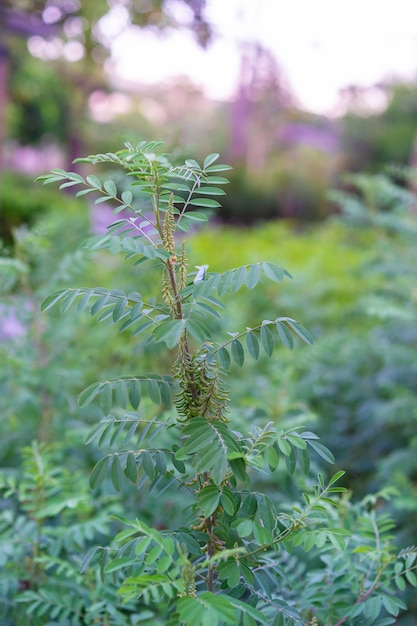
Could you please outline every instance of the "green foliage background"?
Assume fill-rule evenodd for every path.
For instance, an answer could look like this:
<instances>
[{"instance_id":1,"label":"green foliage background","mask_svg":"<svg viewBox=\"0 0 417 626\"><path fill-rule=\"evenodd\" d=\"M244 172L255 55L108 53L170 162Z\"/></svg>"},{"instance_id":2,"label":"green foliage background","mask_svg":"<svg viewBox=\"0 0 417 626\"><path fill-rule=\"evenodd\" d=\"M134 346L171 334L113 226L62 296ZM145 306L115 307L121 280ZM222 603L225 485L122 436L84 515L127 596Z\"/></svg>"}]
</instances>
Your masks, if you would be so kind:
<instances>
[{"instance_id":1,"label":"green foliage background","mask_svg":"<svg viewBox=\"0 0 417 626\"><path fill-rule=\"evenodd\" d=\"M362 538L368 534L365 511L378 511L383 545L405 547L416 543L415 524L416 501L414 356L416 347L415 233L413 192L393 184L387 176L351 178L350 192L332 197L343 209L343 217L303 229L291 222L270 223L249 230L218 225L187 235L191 266L206 264L214 271L266 260L287 267L295 277L283 287L265 283L257 291L231 294L223 324L225 331L276 313L293 317L301 310L303 322L314 333L315 345L306 350L279 350L274 360L262 358L232 375L232 417L238 423L260 426L270 419L277 427L302 424L315 430L336 456L336 469L346 469L344 484L353 490L341 513L348 529L362 523L355 547L365 550ZM28 333L3 342L1 380L1 460L2 511L0 533L3 570L0 583L4 624L27 624L27 605L36 613L33 624L44 624L56 614L61 621L102 619L101 623L164 623L158 612L130 603L122 606L110 581L97 578L92 567L79 574L82 557L90 547L110 541L118 524L109 520L110 514L126 515L126 510L139 510L148 524L162 525L179 517L178 501L123 489L118 495L107 481L91 495L87 477L100 454L83 443L99 414L93 405L78 409L75 398L91 382L130 373L139 359L143 369L160 364L160 371L167 371L166 353L137 339L131 346L126 335L116 335L111 327L92 324L89 314L39 316L40 303L53 289L73 286L82 273L84 285L106 284L110 290L123 283L125 290L136 289L132 273L122 268L117 256L76 250L76 244L88 234L88 206L51 194L50 209L40 217L38 208L32 226L13 229L13 244L5 247L0 266L3 286L2 303L13 308ZM321 597L324 576L333 580L338 598L337 571L352 557L350 566L360 572L353 546L339 566L331 550L321 552L322 565L311 580L310 598L303 596L307 605ZM287 596L297 592L296 580L317 565L317 553L297 554L285 563L286 577L293 573ZM298 488L282 472L279 499L294 498ZM404 592L409 609L395 623L412 625L416 609L414 598ZM367 623L390 623L376 620L382 606L375 604L368 608ZM265 476L257 485L276 498L276 485ZM386 604L392 617L404 606L398 598L398 604ZM155 276L149 270L143 288L151 290ZM39 613L42 603L49 607L44 617ZM409 178L409 173L396 170L394 175ZM347 623L363 624L363 615ZM385 515L396 520L394 532ZM413 571L405 579L414 585ZM86 601L92 608L86 618ZM401 593L406 585L398 578Z\"/></svg>"}]
</instances>

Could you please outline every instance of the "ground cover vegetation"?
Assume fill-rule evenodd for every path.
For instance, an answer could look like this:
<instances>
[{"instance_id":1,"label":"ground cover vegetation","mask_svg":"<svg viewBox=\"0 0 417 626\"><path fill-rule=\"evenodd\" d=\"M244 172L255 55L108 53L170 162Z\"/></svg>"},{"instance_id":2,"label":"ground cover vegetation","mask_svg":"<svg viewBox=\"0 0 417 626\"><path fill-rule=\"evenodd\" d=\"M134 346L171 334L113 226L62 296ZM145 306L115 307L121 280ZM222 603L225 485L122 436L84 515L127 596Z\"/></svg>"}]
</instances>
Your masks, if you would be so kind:
<instances>
[{"instance_id":1,"label":"ground cover vegetation","mask_svg":"<svg viewBox=\"0 0 417 626\"><path fill-rule=\"evenodd\" d=\"M42 180L77 192L77 201L50 192L52 209L28 227L12 228L1 257L2 305L15 316L18 331L2 339L0 555L1 622L7 624L321 624L412 624L417 610L408 589L416 586L415 513L415 397L412 354L415 349L415 266L412 172L398 169L384 176L354 176L345 192L334 197L345 217L299 233L293 224L273 224L253 230L208 228L206 209L215 211L226 187L227 166L218 166L217 155L173 165L157 144L143 143L83 160L91 172L85 176L59 170ZM113 206L116 221L106 234L88 238L87 199ZM116 166L126 175L124 182L112 174Z\"/></svg>"}]
</instances>

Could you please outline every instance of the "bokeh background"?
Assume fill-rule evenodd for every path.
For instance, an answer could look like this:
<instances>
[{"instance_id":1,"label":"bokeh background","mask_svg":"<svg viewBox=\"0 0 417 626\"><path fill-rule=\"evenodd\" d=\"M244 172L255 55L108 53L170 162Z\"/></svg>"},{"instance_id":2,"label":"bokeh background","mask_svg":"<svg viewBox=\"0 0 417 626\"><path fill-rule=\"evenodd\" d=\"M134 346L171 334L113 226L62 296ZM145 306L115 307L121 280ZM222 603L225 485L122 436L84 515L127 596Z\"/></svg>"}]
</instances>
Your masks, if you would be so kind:
<instances>
[{"instance_id":1,"label":"bokeh background","mask_svg":"<svg viewBox=\"0 0 417 626\"><path fill-rule=\"evenodd\" d=\"M211 215L211 226L187 235L191 266L206 264L215 272L264 259L284 266L295 277L281 286L263 284L258 292L237 293L224 320L224 332L278 314L296 318L314 334L315 346L280 351L276 360L255 362L232 376L233 418L248 423L303 424L316 432L336 456L336 469L344 469L353 502L374 494L379 507L395 519L394 541L399 548L417 543L417 289L416 204L417 126L417 4L412 0L141 0L3 0L0 6L0 571L0 623L6 625L29 624L18 594L35 587L38 574L31 550L36 545L33 510L40 497L40 477L67 502L42 519L58 559L78 564L75 555L112 533L105 520L108 512L140 509L149 523L160 523L176 511L172 501L155 502L140 495L114 494L110 488L91 499L87 476L99 454L83 442L100 415L97 407L79 410L76 397L89 383L132 372L139 364L166 373L171 364L154 348L92 321L88 314L40 314L40 303L53 290L73 286L137 289L136 274L126 272L117 256L90 255L78 246L89 234L105 232L113 209L42 185L33 179L55 167L76 170L87 166L72 163L76 157L121 149L125 141L161 140L173 157L202 159L214 151L233 167L221 209ZM409 626L416 623L417 603L413 593L405 596L410 609L395 622ZM75 483L81 499L68 505ZM151 274L141 287L152 289Z\"/></svg>"}]
</instances>

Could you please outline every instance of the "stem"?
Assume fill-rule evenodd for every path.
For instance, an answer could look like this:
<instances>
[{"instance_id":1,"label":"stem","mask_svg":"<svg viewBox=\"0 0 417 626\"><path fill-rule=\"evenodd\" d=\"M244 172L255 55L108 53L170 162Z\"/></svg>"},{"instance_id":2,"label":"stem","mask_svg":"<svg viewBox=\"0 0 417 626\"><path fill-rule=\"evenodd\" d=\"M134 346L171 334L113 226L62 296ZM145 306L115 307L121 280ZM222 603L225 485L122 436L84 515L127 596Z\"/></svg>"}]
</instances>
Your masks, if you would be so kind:
<instances>
[{"instance_id":1,"label":"stem","mask_svg":"<svg viewBox=\"0 0 417 626\"><path fill-rule=\"evenodd\" d=\"M216 512L215 512L207 518L206 518L205 522L206 528L209 538L207 545L207 554L209 561L207 571L207 590L213 593L214 589L214 578L215 570L216 566L211 564L210 561L211 557L216 553L216 540L215 536L216 518ZM207 482L209 479L209 473L205 471L204 477Z\"/></svg>"},{"instance_id":2,"label":"stem","mask_svg":"<svg viewBox=\"0 0 417 626\"><path fill-rule=\"evenodd\" d=\"M175 317L176 319L180 320L184 319L183 314L182 301L181 297L178 292L175 272L172 265L168 259L165 264L170 278L171 288L172 286L172 291L176 308Z\"/></svg>"},{"instance_id":3,"label":"stem","mask_svg":"<svg viewBox=\"0 0 417 626\"><path fill-rule=\"evenodd\" d=\"M145 237L150 243L151 245L155 247L155 244L151 237L138 226L137 226L136 222L136 218L129 218L127 221L137 230L140 232L141 236ZM148 222L150 224L155 228L155 225L149 219ZM143 216L140 213L141 217Z\"/></svg>"},{"instance_id":4,"label":"stem","mask_svg":"<svg viewBox=\"0 0 417 626\"><path fill-rule=\"evenodd\" d=\"M44 340L43 335L39 303L36 298L29 277L23 273L21 280L23 291L30 305L32 317L31 324L33 335L37 361L37 365L40 372L44 371L48 364L47 351ZM39 395L40 403L40 411L41 421L39 429L39 437L40 441L47 441L50 437L50 428L52 416L51 398L45 386L44 382L42 382ZM27 262L19 241L16 244L16 258L25 263Z\"/></svg>"},{"instance_id":5,"label":"stem","mask_svg":"<svg viewBox=\"0 0 417 626\"><path fill-rule=\"evenodd\" d=\"M355 603L357 605L365 601L376 589L380 579L384 571L388 565L388 564L384 567L383 565L377 573L374 581L368 590L359 597ZM373 517L371 521L375 534L375 542L377 551L380 551L381 547L379 532L378 527ZM348 617L349 616L345 616L338 621L334 626L340 626L347 621Z\"/></svg>"},{"instance_id":6,"label":"stem","mask_svg":"<svg viewBox=\"0 0 417 626\"><path fill-rule=\"evenodd\" d=\"M292 525L280 533L274 540L271 544L264 544L253 550L249 552L243 553L240 557L241 559L245 558L245 559L249 557L264 551L279 543L283 541L295 531L298 530L298 525Z\"/></svg>"},{"instance_id":7,"label":"stem","mask_svg":"<svg viewBox=\"0 0 417 626\"><path fill-rule=\"evenodd\" d=\"M165 264L169 275L170 281L176 309L175 314L175 318L179 320L184 320L181 295L178 292L175 272L171 264L168 260ZM189 344L187 331L184 328L183 339L183 346L187 362L192 357L191 349ZM197 401L198 393L195 383L194 385L194 376L192 370L190 373L190 377L192 381L189 387L190 392L194 400Z\"/></svg>"},{"instance_id":8,"label":"stem","mask_svg":"<svg viewBox=\"0 0 417 626\"><path fill-rule=\"evenodd\" d=\"M192 187L189 192L188 196L180 213L177 222L178 225L184 215L192 196L194 193L197 186L200 186L200 179L197 177Z\"/></svg>"}]
</instances>

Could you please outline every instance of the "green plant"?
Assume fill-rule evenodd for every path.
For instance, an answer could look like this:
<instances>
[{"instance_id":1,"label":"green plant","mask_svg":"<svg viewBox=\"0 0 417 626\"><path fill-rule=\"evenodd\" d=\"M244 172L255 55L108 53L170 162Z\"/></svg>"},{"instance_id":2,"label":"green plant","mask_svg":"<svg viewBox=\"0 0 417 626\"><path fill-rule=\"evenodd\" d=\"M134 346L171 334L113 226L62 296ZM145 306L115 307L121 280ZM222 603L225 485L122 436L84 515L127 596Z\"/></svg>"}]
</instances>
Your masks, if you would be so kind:
<instances>
[{"instance_id":1,"label":"green plant","mask_svg":"<svg viewBox=\"0 0 417 626\"><path fill-rule=\"evenodd\" d=\"M98 399L104 416L87 438L106 452L94 467L89 482L94 490L104 489L109 479L117 491L123 490L127 481L140 493L156 493L161 504L166 493L173 494L168 517L159 509L146 521L139 514L133 521L125 515L112 516L121 528L112 544L91 550L84 561L83 571L97 560L103 576L111 576L122 598L153 612L149 623L176 626L235 624L250 626L258 623L280 625L302 624L308 611L315 615L314 602L306 609L301 588L295 597L287 585L286 555L298 549L321 551L328 543L337 554L342 554L351 531L335 523L334 507L338 505L340 470L325 483L320 472L314 485L309 466L320 458L333 463L333 455L312 433L301 428L278 428L272 423L239 432L228 416L228 375L249 356L257 361L262 351L271 358L277 340L290 349L298 339L311 344L311 336L301 324L290 317L278 317L226 334L221 325L222 299L244 286L253 290L263 277L279 283L290 274L271 262L252 263L220 274L209 272L203 258L196 271L189 271L183 233L196 223L207 221L204 213L193 209L216 208L226 179L220 176L229 166L216 164L218 154L206 156L202 166L192 159L174 167L165 155L157 154L158 142L141 143L114 153L95 155L78 161L95 166L120 166L146 202L126 189L120 194L113 180L58 170L40 178L45 183L59 182L61 188L82 185L77 195L99 193L96 203L112 201L116 212L128 212L109 227L107 235L92 238L84 244L89 251L107 248L113 253L123 252L132 272L147 272L150 267L159 269L160 281L155 295L146 298L138 291L109 290L101 288L66 288L48 296L42 305L45 311L58 304L63 314L78 300L78 311L87 311L134 337L143 333L149 346L164 348L170 371L123 376L90 385L80 396L81 407ZM273 498L256 488L256 482L276 478L294 475L303 493L302 502L287 503L278 489ZM384 610L393 615L394 607L382 605L372 624L392 624L382 617ZM140 412L141 404L149 413Z\"/></svg>"},{"instance_id":2,"label":"green plant","mask_svg":"<svg viewBox=\"0 0 417 626\"><path fill-rule=\"evenodd\" d=\"M376 175L352 175L346 178L347 191L332 192L331 197L342 213L338 220L344 224L354 247L363 246L364 237L372 233L373 241L356 270L357 283L367 286L358 291L358 298L351 310L351 318L357 320L356 337L344 325L329 329L314 356L314 363L307 361L297 383L297 391L321 417L319 434L332 441L332 449L343 467L351 467L350 484L356 495L364 495L371 489L378 489L388 484L396 485L399 497L393 497L391 504L395 506L397 520L408 542L417 540L413 515L416 509L416 481L415 428L416 420L415 353L417 342L416 322L417 316L415 287L417 260L415 241L417 226L415 215L416 199L412 187L415 183L415 170L393 167L387 172Z\"/></svg>"},{"instance_id":3,"label":"green plant","mask_svg":"<svg viewBox=\"0 0 417 626\"><path fill-rule=\"evenodd\" d=\"M38 626L48 623L71 624L91 624L95 623L128 626L134 613L132 605L122 605L111 586L100 580L93 567L86 569L84 576L80 574L81 554L94 544L110 537L113 530L109 518L110 512L120 508L115 499L101 496L92 499L85 472L67 461L67 466L63 461L63 445L46 445L35 442L21 450L22 465L19 471L3 469L0 473L0 485L1 503L9 505L0 511L0 619L3 626ZM77 484L77 493L74 494L74 480Z\"/></svg>"}]
</instances>

